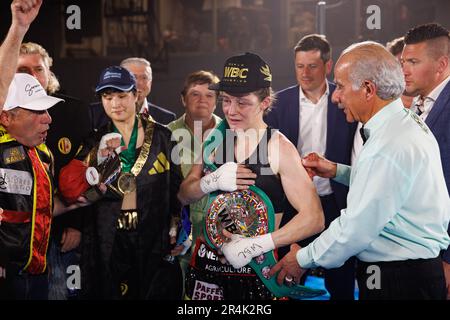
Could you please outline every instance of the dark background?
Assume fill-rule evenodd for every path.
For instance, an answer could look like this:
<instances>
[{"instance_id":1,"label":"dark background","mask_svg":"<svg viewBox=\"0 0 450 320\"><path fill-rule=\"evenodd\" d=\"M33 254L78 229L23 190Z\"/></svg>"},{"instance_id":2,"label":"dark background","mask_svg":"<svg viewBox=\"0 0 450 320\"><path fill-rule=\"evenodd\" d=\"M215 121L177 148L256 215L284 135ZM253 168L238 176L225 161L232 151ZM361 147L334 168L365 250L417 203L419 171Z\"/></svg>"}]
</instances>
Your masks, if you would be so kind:
<instances>
[{"instance_id":1,"label":"dark background","mask_svg":"<svg viewBox=\"0 0 450 320\"><path fill-rule=\"evenodd\" d=\"M96 0L91 1L61 0L44 0L40 13L27 34L25 40L39 43L46 48L54 60L53 70L59 79L64 92L89 102L97 101L93 91L101 70L110 65L117 64L124 58L130 56L144 56L153 63L153 85L149 100L181 115L183 111L179 99L182 83L188 73L200 69L211 70L221 75L223 64L226 58L236 53L251 50L261 55L270 64L273 74L273 89L278 90L295 83L292 48L294 43L309 31L306 21L308 17L314 17L317 1L303 0L266 0L260 1L242 0L239 8L217 11L217 41L211 41L213 15L210 11L202 10L203 1L195 0ZM412 26L428 22L438 22L450 29L450 0L327 0L326 35L333 47L334 61L344 48L356 41L373 40L384 43L402 35ZM126 45L112 45L115 36L120 37L116 29L104 28L105 21L112 21L119 27L134 16L139 16L145 20L141 28L145 28L144 40L138 37L140 32L129 32L125 37ZM366 26L366 8L370 5L378 5L381 10L381 30L368 30ZM65 24L69 16L65 11L68 5L77 4L81 10L81 30L68 30ZM10 1L2 0L0 4L0 35L4 38L10 23ZM95 39L106 42L106 50L99 52L86 45L75 50L69 46L82 44L84 39ZM177 40L171 41L163 33L171 28L164 19L180 25ZM226 12L245 18L245 22L232 22ZM147 9L144 14L138 6L146 1ZM227 45L217 45L222 39ZM165 11L165 19L160 15ZM300 25L296 30L295 23Z\"/></svg>"}]
</instances>

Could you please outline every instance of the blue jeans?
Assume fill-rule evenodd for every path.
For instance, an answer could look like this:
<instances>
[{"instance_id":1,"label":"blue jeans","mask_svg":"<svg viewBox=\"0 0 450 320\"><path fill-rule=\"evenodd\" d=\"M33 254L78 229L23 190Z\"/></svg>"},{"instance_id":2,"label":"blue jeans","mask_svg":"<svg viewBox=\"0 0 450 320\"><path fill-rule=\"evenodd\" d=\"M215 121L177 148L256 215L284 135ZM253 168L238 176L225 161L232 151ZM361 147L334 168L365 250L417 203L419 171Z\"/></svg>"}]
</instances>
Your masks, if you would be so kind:
<instances>
[{"instance_id":1,"label":"blue jeans","mask_svg":"<svg viewBox=\"0 0 450 320\"><path fill-rule=\"evenodd\" d=\"M74 289L68 289L67 282L68 277L67 270L70 265L79 265L79 255L76 249L63 253L61 252L61 248L59 244L53 240L51 240L49 245L48 258L49 280L49 285L48 300L68 300L77 298L80 290Z\"/></svg>"}]
</instances>

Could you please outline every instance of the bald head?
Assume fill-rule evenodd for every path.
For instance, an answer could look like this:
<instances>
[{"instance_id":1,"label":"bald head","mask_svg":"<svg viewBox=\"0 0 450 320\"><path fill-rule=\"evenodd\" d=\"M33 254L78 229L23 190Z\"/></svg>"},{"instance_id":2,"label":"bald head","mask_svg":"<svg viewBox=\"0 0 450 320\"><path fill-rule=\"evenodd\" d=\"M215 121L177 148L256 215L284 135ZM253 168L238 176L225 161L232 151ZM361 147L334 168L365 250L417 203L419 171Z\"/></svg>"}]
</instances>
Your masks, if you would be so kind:
<instances>
[{"instance_id":1,"label":"bald head","mask_svg":"<svg viewBox=\"0 0 450 320\"><path fill-rule=\"evenodd\" d=\"M348 69L349 78L352 84L353 89L356 90L366 81L371 81L376 87L376 93L379 98L383 100L389 100L396 99L401 96L405 86L404 78L401 67L397 59L382 45L371 41L366 41L351 45L343 51L336 64L336 69L344 67Z\"/></svg>"}]
</instances>

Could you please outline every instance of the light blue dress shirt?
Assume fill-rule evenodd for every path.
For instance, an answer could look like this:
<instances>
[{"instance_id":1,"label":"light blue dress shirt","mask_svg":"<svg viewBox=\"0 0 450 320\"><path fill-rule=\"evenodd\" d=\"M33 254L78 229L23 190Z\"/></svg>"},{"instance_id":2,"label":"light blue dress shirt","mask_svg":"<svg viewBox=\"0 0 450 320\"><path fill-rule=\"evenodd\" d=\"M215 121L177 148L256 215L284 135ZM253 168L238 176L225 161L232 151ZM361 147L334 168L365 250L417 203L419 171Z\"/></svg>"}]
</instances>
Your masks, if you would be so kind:
<instances>
[{"instance_id":1,"label":"light blue dress shirt","mask_svg":"<svg viewBox=\"0 0 450 320\"><path fill-rule=\"evenodd\" d=\"M417 115L402 106L401 100L397 99L377 112L364 126L367 140L353 168L338 164L335 180L350 186L347 201L348 205L323 233L309 245L297 252L297 260L302 268L320 267L335 268L341 266L349 257L354 256L365 262L396 261L411 259L427 259L437 257L441 249L446 249L450 242L447 230L450 217L450 201L444 179L438 144L430 130Z\"/></svg>"}]
</instances>

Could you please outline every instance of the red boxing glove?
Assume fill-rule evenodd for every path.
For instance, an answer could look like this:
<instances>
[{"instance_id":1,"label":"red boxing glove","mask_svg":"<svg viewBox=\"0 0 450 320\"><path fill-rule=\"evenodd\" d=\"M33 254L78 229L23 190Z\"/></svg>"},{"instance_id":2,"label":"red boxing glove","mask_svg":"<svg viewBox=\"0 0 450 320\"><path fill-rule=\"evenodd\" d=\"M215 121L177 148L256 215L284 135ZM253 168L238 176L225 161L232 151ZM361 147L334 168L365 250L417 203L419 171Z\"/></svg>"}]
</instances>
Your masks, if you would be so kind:
<instances>
[{"instance_id":1,"label":"red boxing glove","mask_svg":"<svg viewBox=\"0 0 450 320\"><path fill-rule=\"evenodd\" d=\"M79 160L74 159L70 161L67 165L62 168L59 175L59 189L60 193L67 203L70 204L77 202L77 200L90 186L86 178L86 174L88 167L85 163Z\"/></svg>"}]
</instances>

